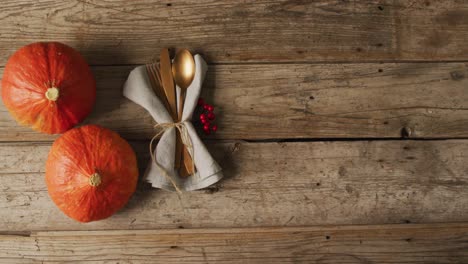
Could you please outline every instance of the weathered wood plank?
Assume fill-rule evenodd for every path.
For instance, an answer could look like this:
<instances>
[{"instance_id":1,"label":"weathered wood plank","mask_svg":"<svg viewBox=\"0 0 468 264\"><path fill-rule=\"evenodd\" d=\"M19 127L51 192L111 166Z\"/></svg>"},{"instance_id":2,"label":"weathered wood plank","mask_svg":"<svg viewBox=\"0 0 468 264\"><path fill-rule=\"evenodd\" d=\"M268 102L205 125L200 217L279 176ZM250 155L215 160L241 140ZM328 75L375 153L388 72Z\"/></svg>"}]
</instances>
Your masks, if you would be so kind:
<instances>
[{"instance_id":1,"label":"weathered wood plank","mask_svg":"<svg viewBox=\"0 0 468 264\"><path fill-rule=\"evenodd\" d=\"M468 2L459 0L439 1L373 0L361 1L357 0L347 1L330 0L310 1L270 1L190 0L179 1L137 0L132 1L122 0L105 1L99 0L70 0L64 1L42 0L3 0L0 9L0 65L4 65L7 59L17 48L30 42L55 40L70 44L83 53L91 64L107 65L118 64L139 64L148 62L160 48L169 46L176 47L187 47L204 53L210 62L261 62L340 61L421 60L468 60Z\"/></svg>"},{"instance_id":2,"label":"weathered wood plank","mask_svg":"<svg viewBox=\"0 0 468 264\"><path fill-rule=\"evenodd\" d=\"M0 261L6 263L32 263L55 262L92 263L243 263L415 263L468 263L468 224L459 224L354 226L280 228L169 230L113 231L35 232L29 234L7 235L0 235Z\"/></svg>"},{"instance_id":3,"label":"weathered wood plank","mask_svg":"<svg viewBox=\"0 0 468 264\"><path fill-rule=\"evenodd\" d=\"M214 65L210 67L202 96L216 105L219 129L216 137L220 139L331 138L400 138L403 130L409 131L409 137L420 138L447 138L468 137L468 71L465 63L432 63L372 64L338 64L244 65ZM128 139L150 139L154 134L153 121L146 111L122 96L122 87L132 67L106 67L94 67L94 72L98 82L98 93L97 104L93 113L86 122L100 124L118 132ZM0 102L0 141L50 140L54 137L33 132L30 128L19 126L10 116L4 106Z\"/></svg>"},{"instance_id":4,"label":"weathered wood plank","mask_svg":"<svg viewBox=\"0 0 468 264\"><path fill-rule=\"evenodd\" d=\"M220 142L207 144L215 158L224 167L226 178L221 183L207 190L185 193L179 198L176 194L151 188L142 182L126 208L107 220L86 224L80 224L69 219L56 208L48 196L44 180L44 165L50 146L44 143L33 145L26 143L0 143L0 231L55 230L150 229L186 227L191 228L326 225L333 224L356 224L417 223L467 221L468 185L467 140L449 140L445 141L402 141L267 143ZM143 170L148 160L147 142L134 143Z\"/></svg>"}]
</instances>

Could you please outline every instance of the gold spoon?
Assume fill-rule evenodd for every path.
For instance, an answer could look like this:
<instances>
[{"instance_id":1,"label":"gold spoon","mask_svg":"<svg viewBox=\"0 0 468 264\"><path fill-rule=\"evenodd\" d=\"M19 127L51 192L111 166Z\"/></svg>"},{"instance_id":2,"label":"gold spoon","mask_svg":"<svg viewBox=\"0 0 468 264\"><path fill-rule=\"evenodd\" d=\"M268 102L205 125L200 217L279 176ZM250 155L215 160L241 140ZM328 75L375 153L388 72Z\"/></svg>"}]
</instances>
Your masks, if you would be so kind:
<instances>
[{"instance_id":1,"label":"gold spoon","mask_svg":"<svg viewBox=\"0 0 468 264\"><path fill-rule=\"evenodd\" d=\"M178 110L179 122L181 119L187 90L194 78L195 72L195 64L194 59L192 55L189 50L185 49L180 49L177 53L174 59L172 66L172 73L174 80L176 84L181 90L179 100L179 112ZM190 175L193 174L192 169L192 161L185 148L182 157L183 162L184 160L185 168L185 172L183 169L181 174L186 174ZM181 166L182 169L184 166Z\"/></svg>"},{"instance_id":2,"label":"gold spoon","mask_svg":"<svg viewBox=\"0 0 468 264\"><path fill-rule=\"evenodd\" d=\"M186 49L180 49L177 53L174 59L172 66L172 73L176 84L180 87L181 91L180 95L179 114L179 118L181 118L187 89L192 82L194 78L195 72L195 64L194 59L191 53Z\"/></svg>"}]
</instances>

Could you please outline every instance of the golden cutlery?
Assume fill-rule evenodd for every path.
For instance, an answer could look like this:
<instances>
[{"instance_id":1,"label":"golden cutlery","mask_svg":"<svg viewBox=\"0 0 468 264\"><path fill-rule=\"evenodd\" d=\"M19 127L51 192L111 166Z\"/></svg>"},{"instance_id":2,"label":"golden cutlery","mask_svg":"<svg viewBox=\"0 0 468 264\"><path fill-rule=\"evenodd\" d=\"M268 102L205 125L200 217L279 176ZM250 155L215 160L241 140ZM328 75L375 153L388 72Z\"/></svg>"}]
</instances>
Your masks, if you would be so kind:
<instances>
[{"instance_id":1,"label":"golden cutlery","mask_svg":"<svg viewBox=\"0 0 468 264\"><path fill-rule=\"evenodd\" d=\"M179 112L178 110L179 121L181 120L185 101L186 93L188 88L192 82L194 78L195 74L195 64L194 59L192 55L189 50L185 49L180 49L177 53L174 59L172 66L172 72L176 85L181 89L180 93L179 102ZM181 162L183 161L184 165L180 167L179 174L182 176L187 176L196 172L193 169L193 160L188 152L187 148L183 147Z\"/></svg>"}]
</instances>

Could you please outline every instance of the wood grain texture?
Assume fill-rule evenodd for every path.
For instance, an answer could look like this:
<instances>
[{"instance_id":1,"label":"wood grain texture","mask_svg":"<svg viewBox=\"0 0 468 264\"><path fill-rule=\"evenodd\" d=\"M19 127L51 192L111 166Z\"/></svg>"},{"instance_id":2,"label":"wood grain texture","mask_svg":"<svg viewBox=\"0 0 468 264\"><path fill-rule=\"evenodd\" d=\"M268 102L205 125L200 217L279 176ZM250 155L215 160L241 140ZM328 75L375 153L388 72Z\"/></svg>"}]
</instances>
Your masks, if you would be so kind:
<instances>
[{"instance_id":1,"label":"wood grain texture","mask_svg":"<svg viewBox=\"0 0 468 264\"><path fill-rule=\"evenodd\" d=\"M42 0L3 0L0 9L0 65L4 65L8 57L21 46L36 41L61 41L71 45L83 53L89 62L94 65L135 64L147 63L164 47L185 47L204 53L208 61L217 63L244 62L352 61L410 60L468 60L468 3L462 0L430 1L383 0L349 1L330 0L310 1L278 1L260 0L239 1L195 0L173 1L139 0L130 1L124 0L68 0L64 1Z\"/></svg>"},{"instance_id":2,"label":"wood grain texture","mask_svg":"<svg viewBox=\"0 0 468 264\"><path fill-rule=\"evenodd\" d=\"M403 136L413 138L468 138L468 71L465 63L427 63L371 64L304 64L270 65L259 64L251 65L214 65L209 68L202 96L216 106L219 129L215 136L219 139L270 139L293 138L399 138ZM149 139L156 133L153 129L154 121L144 109L124 98L122 94L122 87L132 67L105 67L94 67L98 88L97 103L91 117L85 122L103 125L118 132L128 139ZM22 141L51 140L55 137L38 133L17 124L0 102L0 141Z\"/></svg>"},{"instance_id":3,"label":"wood grain texture","mask_svg":"<svg viewBox=\"0 0 468 264\"><path fill-rule=\"evenodd\" d=\"M95 263L263 263L319 263L324 264L347 263L468 263L468 224L458 224L353 226L278 228L167 230L118 231L35 232L20 234L0 235L0 263L39 263L48 262Z\"/></svg>"},{"instance_id":4,"label":"wood grain texture","mask_svg":"<svg viewBox=\"0 0 468 264\"><path fill-rule=\"evenodd\" d=\"M0 231L136 229L245 227L363 224L453 222L468 221L466 206L468 202L468 166L467 162L468 140L447 140L443 141L401 141L268 143L220 142L208 144L209 149L224 169L226 178L217 185L205 190L185 193L179 198L177 194L151 188L145 183L140 183L135 194L125 208L107 220L85 224L77 223L63 215L54 205L48 196L44 180L44 163L51 145L43 143L0 143ZM148 161L147 142L137 142L133 144L140 161L140 170L144 169Z\"/></svg>"}]
</instances>

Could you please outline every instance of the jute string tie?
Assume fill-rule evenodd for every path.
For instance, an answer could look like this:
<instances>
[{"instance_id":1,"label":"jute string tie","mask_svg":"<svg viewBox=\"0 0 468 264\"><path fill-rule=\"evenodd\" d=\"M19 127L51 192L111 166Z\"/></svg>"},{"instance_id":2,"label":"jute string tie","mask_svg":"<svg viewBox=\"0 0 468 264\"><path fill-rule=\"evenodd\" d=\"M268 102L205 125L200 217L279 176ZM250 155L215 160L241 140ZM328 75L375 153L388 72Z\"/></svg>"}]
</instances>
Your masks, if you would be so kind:
<instances>
[{"instance_id":1,"label":"jute string tie","mask_svg":"<svg viewBox=\"0 0 468 264\"><path fill-rule=\"evenodd\" d=\"M180 195L181 191L176 182L170 175L156 160L155 155L156 149L153 153L153 144L154 140L159 139L164 133L166 131L171 128L175 128L179 130L181 137L182 143L187 149L189 153L194 161L194 153L192 141L188 133L188 130L184 122L177 122L175 123L159 123L154 126L155 129L159 130L153 138L151 139L149 147L150 154L153 162L163 175L167 179L171 182L176 191L177 191ZM195 171L195 165L192 161L192 171Z\"/></svg>"}]
</instances>

